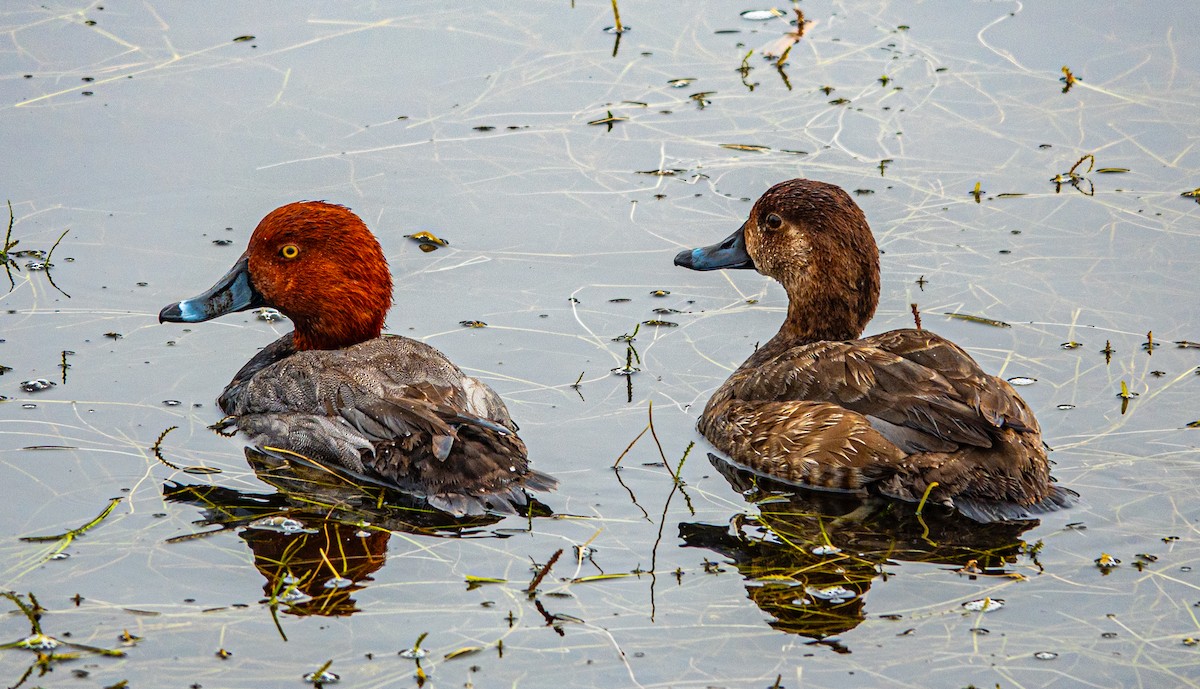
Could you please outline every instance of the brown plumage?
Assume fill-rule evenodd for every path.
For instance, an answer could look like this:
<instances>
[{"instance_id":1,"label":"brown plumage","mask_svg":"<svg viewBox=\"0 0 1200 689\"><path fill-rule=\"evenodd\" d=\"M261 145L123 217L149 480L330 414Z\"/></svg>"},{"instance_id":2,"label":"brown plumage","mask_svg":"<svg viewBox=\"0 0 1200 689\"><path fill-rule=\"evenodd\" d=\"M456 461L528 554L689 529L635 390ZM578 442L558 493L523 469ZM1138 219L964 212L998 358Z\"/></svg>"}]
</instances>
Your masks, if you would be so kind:
<instances>
[{"instance_id":1,"label":"brown plumage","mask_svg":"<svg viewBox=\"0 0 1200 689\"><path fill-rule=\"evenodd\" d=\"M826 183L797 179L773 186L757 201L742 228L718 245L679 253L674 262L691 269L753 268L783 284L789 296L788 316L777 334L742 364L710 399L698 424L701 433L734 461L766 475L817 488L854 491L874 490L903 500L918 501L932 484L930 499L954 507L977 521L1020 519L1070 504L1074 494L1053 484L1038 424L1028 407L1007 382L985 373L962 348L926 330L896 330L860 339L879 301L879 252L862 211L841 188Z\"/></svg>"}]
</instances>

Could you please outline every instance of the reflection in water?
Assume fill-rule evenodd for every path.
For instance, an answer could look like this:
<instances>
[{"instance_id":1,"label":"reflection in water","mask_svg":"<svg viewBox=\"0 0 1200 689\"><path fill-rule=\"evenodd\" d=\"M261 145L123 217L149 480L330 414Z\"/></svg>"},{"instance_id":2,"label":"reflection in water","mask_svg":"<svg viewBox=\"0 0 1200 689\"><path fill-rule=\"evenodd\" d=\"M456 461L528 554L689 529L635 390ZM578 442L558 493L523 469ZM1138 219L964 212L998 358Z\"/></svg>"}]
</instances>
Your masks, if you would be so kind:
<instances>
[{"instance_id":1,"label":"reflection in water","mask_svg":"<svg viewBox=\"0 0 1200 689\"><path fill-rule=\"evenodd\" d=\"M203 509L202 525L219 525L221 529L171 539L183 540L241 528L240 535L252 549L256 568L265 576L264 592L273 610L280 608L294 615L350 615L358 610L352 594L372 580L371 575L383 566L392 531L435 536L462 537L503 537L507 535L484 529L502 519L493 515L457 518L430 508L423 500L375 486L354 485L337 474L315 467L293 463L246 448L246 456L258 478L277 489L276 493L253 493L223 487L164 484L164 495L168 501L191 503ZM549 516L550 508L530 499L530 516Z\"/></svg>"},{"instance_id":2,"label":"reflection in water","mask_svg":"<svg viewBox=\"0 0 1200 689\"><path fill-rule=\"evenodd\" d=\"M865 618L863 598L876 576L887 577L882 567L890 561L926 562L952 565L968 574L1004 576L1025 545L1018 537L1039 522L1033 521L981 524L933 505L919 518L910 505L887 500L866 502L849 495L802 490L754 475L710 454L714 467L759 510L757 516L745 512L734 516L728 526L681 522L680 535L688 546L708 548L730 558L746 581L748 597L765 612L775 617L771 627L821 640L852 629ZM838 644L833 650L850 652Z\"/></svg>"}]
</instances>

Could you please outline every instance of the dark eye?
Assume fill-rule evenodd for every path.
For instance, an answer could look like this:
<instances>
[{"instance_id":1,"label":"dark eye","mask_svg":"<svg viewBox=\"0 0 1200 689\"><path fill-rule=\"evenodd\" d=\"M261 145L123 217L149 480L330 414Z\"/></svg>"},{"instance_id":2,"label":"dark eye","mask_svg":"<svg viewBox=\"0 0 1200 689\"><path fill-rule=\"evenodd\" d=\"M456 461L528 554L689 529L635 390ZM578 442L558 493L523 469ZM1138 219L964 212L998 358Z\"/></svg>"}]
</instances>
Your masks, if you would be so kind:
<instances>
[{"instance_id":1,"label":"dark eye","mask_svg":"<svg viewBox=\"0 0 1200 689\"><path fill-rule=\"evenodd\" d=\"M782 225L782 219L778 214L772 213L766 217L765 224L770 229L779 229Z\"/></svg>"},{"instance_id":2,"label":"dark eye","mask_svg":"<svg viewBox=\"0 0 1200 689\"><path fill-rule=\"evenodd\" d=\"M289 244L282 247L279 252L280 256L286 259L294 259L299 255L299 250L297 246L292 244Z\"/></svg>"}]
</instances>

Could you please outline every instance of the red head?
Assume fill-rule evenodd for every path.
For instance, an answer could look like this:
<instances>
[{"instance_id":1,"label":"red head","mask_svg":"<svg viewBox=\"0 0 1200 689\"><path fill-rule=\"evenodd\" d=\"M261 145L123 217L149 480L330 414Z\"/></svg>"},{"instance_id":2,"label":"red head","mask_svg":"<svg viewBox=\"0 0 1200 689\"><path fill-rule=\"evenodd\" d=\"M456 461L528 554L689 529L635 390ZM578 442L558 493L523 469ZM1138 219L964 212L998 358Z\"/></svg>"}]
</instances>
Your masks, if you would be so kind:
<instances>
[{"instance_id":1,"label":"red head","mask_svg":"<svg viewBox=\"0 0 1200 689\"><path fill-rule=\"evenodd\" d=\"M251 237L248 248L233 269L209 291L193 299L166 307L160 314L160 321L197 322L235 311L262 306L273 306L293 321L295 328L294 342L297 349L337 349L378 337L391 304L392 282L387 263L378 241L354 213L342 206L320 202L296 202L275 209L261 221Z\"/></svg>"}]
</instances>

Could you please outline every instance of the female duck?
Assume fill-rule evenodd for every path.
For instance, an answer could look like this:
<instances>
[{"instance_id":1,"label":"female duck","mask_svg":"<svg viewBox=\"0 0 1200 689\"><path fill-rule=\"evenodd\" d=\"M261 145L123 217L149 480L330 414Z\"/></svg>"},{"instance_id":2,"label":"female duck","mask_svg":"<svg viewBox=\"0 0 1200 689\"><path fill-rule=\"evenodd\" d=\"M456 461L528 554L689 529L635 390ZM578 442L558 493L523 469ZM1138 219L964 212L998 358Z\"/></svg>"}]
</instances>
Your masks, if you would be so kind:
<instances>
[{"instance_id":1,"label":"female duck","mask_svg":"<svg viewBox=\"0 0 1200 689\"><path fill-rule=\"evenodd\" d=\"M163 308L159 322L202 322L229 313L265 306L273 306L293 321L295 329L259 352L238 372L217 401L228 417L222 426L234 425L263 450L322 463L355 477L425 496L433 507L458 515L513 511L513 506L526 504L525 489L550 490L557 480L528 468L527 451L501 398L486 384L463 373L439 351L423 343L400 336L380 336L392 299L391 275L379 243L356 215L344 207L321 202L298 202L276 209L259 222L246 251L225 276L202 295Z\"/></svg>"},{"instance_id":2,"label":"female duck","mask_svg":"<svg viewBox=\"0 0 1200 689\"><path fill-rule=\"evenodd\" d=\"M880 283L878 249L862 211L842 188L817 181L796 179L775 185L756 202L743 226L720 244L678 253L674 264L692 269L751 268L782 283L790 298L787 317L779 332L735 371L709 401L697 426L712 443L736 462L771 477L816 488L863 491L870 487L890 497L916 502L926 495L980 522L1019 519L1069 505L1075 494L1052 483L1038 424L1028 407L1007 382L983 372L974 360L955 344L925 330L897 330L859 339L878 303Z\"/></svg>"}]
</instances>

